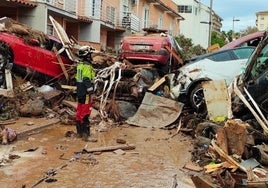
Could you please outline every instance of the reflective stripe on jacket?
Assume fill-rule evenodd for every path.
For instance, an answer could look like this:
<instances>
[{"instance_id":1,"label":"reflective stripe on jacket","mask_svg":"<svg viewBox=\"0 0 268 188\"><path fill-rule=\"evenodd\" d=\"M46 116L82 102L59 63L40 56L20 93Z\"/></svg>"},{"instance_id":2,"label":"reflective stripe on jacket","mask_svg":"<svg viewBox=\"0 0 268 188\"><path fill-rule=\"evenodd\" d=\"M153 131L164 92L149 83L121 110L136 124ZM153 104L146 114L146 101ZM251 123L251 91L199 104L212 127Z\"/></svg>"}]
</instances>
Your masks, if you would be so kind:
<instances>
[{"instance_id":1,"label":"reflective stripe on jacket","mask_svg":"<svg viewBox=\"0 0 268 188\"><path fill-rule=\"evenodd\" d=\"M80 62L77 66L77 70L76 77L75 77L77 82L84 82L82 81L86 78L89 78L90 80L94 80L95 76L95 72L92 66L91 65L86 63Z\"/></svg>"}]
</instances>

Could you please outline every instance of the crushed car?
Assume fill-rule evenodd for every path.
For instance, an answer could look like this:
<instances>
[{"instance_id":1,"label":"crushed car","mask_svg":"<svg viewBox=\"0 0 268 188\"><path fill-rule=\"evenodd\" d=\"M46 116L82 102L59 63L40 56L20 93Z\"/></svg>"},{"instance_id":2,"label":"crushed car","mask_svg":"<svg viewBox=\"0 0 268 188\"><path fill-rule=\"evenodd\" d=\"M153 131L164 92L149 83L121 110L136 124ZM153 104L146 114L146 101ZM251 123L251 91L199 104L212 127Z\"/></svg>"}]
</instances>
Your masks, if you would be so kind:
<instances>
[{"instance_id":1,"label":"crushed car","mask_svg":"<svg viewBox=\"0 0 268 188\"><path fill-rule=\"evenodd\" d=\"M119 54L119 60L122 61L125 59L129 61L133 64L152 64L158 69L160 74L163 75L171 71L176 69L181 66L183 62L181 58L181 48L177 42L173 37L166 33L166 30L161 30L148 28L144 28L145 33L139 33L124 37L121 43L121 48Z\"/></svg>"},{"instance_id":2,"label":"crushed car","mask_svg":"<svg viewBox=\"0 0 268 188\"><path fill-rule=\"evenodd\" d=\"M0 50L1 68L0 70L2 74L1 77L1 87L5 89L4 74L4 69L11 65L12 71L14 73L28 77L35 77L40 79L38 80L43 80L43 84L47 82L51 79L60 78L66 78L67 73L71 70L74 63L73 59L70 59L67 54L64 50L60 51L63 47L62 42L57 38L53 36L46 35L41 32L28 27L9 18L5 17L0 19L1 28L0 35Z\"/></svg>"},{"instance_id":3,"label":"crushed car","mask_svg":"<svg viewBox=\"0 0 268 188\"><path fill-rule=\"evenodd\" d=\"M236 84L233 83L246 98L249 101L251 101L253 108L258 108L254 110L256 111L259 107L261 109L257 110L263 113L266 118L268 114L268 83L267 79L268 75L268 41L267 30L263 39L247 62L247 66L244 73L240 74L236 80ZM247 105L239 105L234 102L235 107L233 107L235 115L241 113Z\"/></svg>"},{"instance_id":4,"label":"crushed car","mask_svg":"<svg viewBox=\"0 0 268 188\"><path fill-rule=\"evenodd\" d=\"M180 101L184 103L188 103L196 111L201 113L206 111L206 107L204 97L203 89L201 83L205 81L212 80L226 80L227 85L231 83L234 78L241 73L245 69L247 60L255 49L254 47L242 47L238 48L219 51L195 57L194 59L190 60L190 62L178 69L178 74L170 74L169 77L171 81L171 97Z\"/></svg>"}]
</instances>

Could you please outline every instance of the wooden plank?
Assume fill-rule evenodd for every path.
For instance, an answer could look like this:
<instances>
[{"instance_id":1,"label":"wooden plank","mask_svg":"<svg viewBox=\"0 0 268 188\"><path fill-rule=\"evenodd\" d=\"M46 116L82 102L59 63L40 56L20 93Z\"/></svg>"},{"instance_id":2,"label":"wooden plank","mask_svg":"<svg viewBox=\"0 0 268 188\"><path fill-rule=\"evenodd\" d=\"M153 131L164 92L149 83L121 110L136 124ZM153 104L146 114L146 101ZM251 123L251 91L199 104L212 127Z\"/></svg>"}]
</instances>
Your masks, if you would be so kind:
<instances>
[{"instance_id":1,"label":"wooden plank","mask_svg":"<svg viewBox=\"0 0 268 188\"><path fill-rule=\"evenodd\" d=\"M222 127L218 129L217 132L217 136L216 140L217 138L217 143L222 150L228 155L229 154L228 149L228 144L226 135L225 131L223 127Z\"/></svg>"},{"instance_id":2,"label":"wooden plank","mask_svg":"<svg viewBox=\"0 0 268 188\"><path fill-rule=\"evenodd\" d=\"M196 172L200 172L203 171L203 168L199 166L190 164L186 164L186 166L185 164L183 168L186 169L191 170Z\"/></svg>"},{"instance_id":3,"label":"wooden plank","mask_svg":"<svg viewBox=\"0 0 268 188\"><path fill-rule=\"evenodd\" d=\"M238 168L246 173L247 173L247 169L241 165L230 156L225 153L221 148L218 147L215 141L216 140L212 140L211 142L212 146L213 149L221 156L227 161L235 166L239 167Z\"/></svg>"},{"instance_id":4,"label":"wooden plank","mask_svg":"<svg viewBox=\"0 0 268 188\"><path fill-rule=\"evenodd\" d=\"M75 57L73 53L72 52L71 47L72 49L72 44L67 34L61 25L51 16L49 16L49 18L51 22L52 23L54 28L57 33L59 38L61 41L63 45L63 47L65 50L70 60L75 61L76 58Z\"/></svg>"},{"instance_id":5,"label":"wooden plank","mask_svg":"<svg viewBox=\"0 0 268 188\"><path fill-rule=\"evenodd\" d=\"M171 53L174 58L182 65L184 64L182 59L169 47L167 46L164 47L170 52L168 53Z\"/></svg>"},{"instance_id":6,"label":"wooden plank","mask_svg":"<svg viewBox=\"0 0 268 188\"><path fill-rule=\"evenodd\" d=\"M196 187L197 188L216 188L216 186L215 186L210 182L203 177L195 175L191 176L191 178L193 182Z\"/></svg>"},{"instance_id":7,"label":"wooden plank","mask_svg":"<svg viewBox=\"0 0 268 188\"><path fill-rule=\"evenodd\" d=\"M60 65L66 79L69 80L69 76L63 62L59 54L58 53L56 48L54 47L53 46L53 50L56 55L58 61Z\"/></svg>"},{"instance_id":8,"label":"wooden plank","mask_svg":"<svg viewBox=\"0 0 268 188\"><path fill-rule=\"evenodd\" d=\"M64 89L74 90L74 91L78 88L75 86L65 85L61 85L61 88Z\"/></svg>"},{"instance_id":9,"label":"wooden plank","mask_svg":"<svg viewBox=\"0 0 268 188\"><path fill-rule=\"evenodd\" d=\"M152 85L148 90L150 91L154 91L156 89L162 84L166 81L166 76L163 77Z\"/></svg>"},{"instance_id":10,"label":"wooden plank","mask_svg":"<svg viewBox=\"0 0 268 188\"><path fill-rule=\"evenodd\" d=\"M70 101L64 100L63 99L62 104L63 104L71 108L72 108L76 109L77 107L77 102Z\"/></svg>"},{"instance_id":11,"label":"wooden plank","mask_svg":"<svg viewBox=\"0 0 268 188\"><path fill-rule=\"evenodd\" d=\"M123 145L109 146L96 148L92 148L88 150L85 150L89 153L96 152L101 152L114 151L119 149L124 150L131 150L135 149L135 146L133 145L129 145L125 144L127 145Z\"/></svg>"}]
</instances>

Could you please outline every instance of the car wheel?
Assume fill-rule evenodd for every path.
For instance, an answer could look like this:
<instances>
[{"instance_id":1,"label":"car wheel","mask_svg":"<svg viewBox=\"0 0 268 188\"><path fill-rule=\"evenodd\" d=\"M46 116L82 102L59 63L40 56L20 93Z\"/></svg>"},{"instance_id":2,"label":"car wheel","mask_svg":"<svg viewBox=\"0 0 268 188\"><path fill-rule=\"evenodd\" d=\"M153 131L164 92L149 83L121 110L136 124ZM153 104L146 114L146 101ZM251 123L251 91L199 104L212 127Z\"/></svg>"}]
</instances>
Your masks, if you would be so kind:
<instances>
[{"instance_id":1,"label":"car wheel","mask_svg":"<svg viewBox=\"0 0 268 188\"><path fill-rule=\"evenodd\" d=\"M12 62L12 53L8 45L4 42L0 42L0 71L3 71L5 68L7 64Z\"/></svg>"},{"instance_id":2,"label":"car wheel","mask_svg":"<svg viewBox=\"0 0 268 188\"><path fill-rule=\"evenodd\" d=\"M193 108L195 110L199 113L203 113L202 114L207 112L205 100L202 86L200 85L202 84L197 84L199 85L196 85L193 89L190 94L190 104Z\"/></svg>"}]
</instances>

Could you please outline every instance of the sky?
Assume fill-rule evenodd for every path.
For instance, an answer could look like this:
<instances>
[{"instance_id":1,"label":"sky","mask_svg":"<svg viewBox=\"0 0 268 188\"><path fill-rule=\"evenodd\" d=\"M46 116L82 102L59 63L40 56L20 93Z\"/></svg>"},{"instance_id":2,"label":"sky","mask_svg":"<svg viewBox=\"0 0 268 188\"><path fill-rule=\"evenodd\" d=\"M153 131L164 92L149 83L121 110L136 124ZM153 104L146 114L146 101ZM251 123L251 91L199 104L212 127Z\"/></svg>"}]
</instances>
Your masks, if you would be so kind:
<instances>
[{"instance_id":1,"label":"sky","mask_svg":"<svg viewBox=\"0 0 268 188\"><path fill-rule=\"evenodd\" d=\"M210 5L210 1L212 2L212 8L217 15L218 15L223 19L222 24L222 31L228 31L234 29L235 33L245 29L250 26L253 27L257 25L255 25L256 17L256 12L264 11L268 11L268 0L200 0L200 2L204 4L209 7ZM236 20L241 20L239 21L234 21L234 28L232 28L233 26L233 18Z\"/></svg>"}]
</instances>

